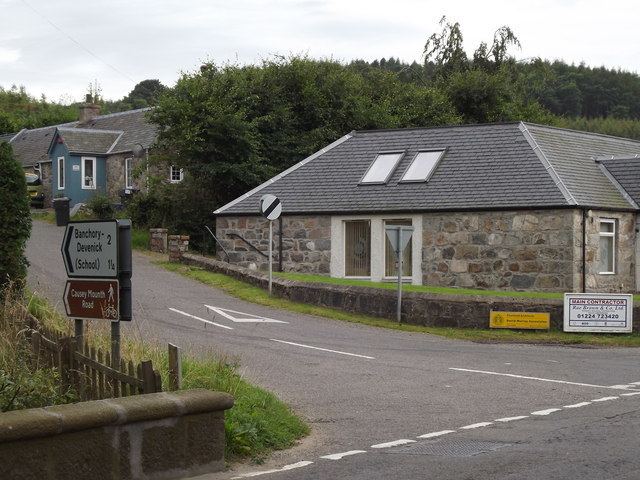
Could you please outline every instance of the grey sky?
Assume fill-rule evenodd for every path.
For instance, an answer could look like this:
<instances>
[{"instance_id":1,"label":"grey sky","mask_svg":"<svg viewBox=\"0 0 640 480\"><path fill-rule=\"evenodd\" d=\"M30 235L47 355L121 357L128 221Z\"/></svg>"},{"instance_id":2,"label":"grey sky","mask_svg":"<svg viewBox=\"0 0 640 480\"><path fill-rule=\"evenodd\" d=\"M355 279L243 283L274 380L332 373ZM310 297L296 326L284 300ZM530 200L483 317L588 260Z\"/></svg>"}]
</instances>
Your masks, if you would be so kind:
<instances>
[{"instance_id":1,"label":"grey sky","mask_svg":"<svg viewBox=\"0 0 640 480\"><path fill-rule=\"evenodd\" d=\"M248 0L224 1L210 0L90 0L0 0L0 10L5 20L0 35L0 86L23 85L34 95L44 93L53 100L76 101L83 97L89 83L97 78L105 98L117 99L128 93L139 80L157 78L171 86L182 72L195 70L205 60L254 62L273 54L305 53L312 57L330 57L345 61L357 58L371 59L393 56L409 61L420 60L425 38L439 29L438 22L442 14L461 24L467 50L472 51L481 40L490 41L495 30L502 25L509 25L521 40L523 50L514 52L518 58L540 57L640 71L640 42L636 39L640 7L634 0L556 0L504 1L406 0L384 1L370 0L280 0L270 1Z\"/></svg>"}]
</instances>

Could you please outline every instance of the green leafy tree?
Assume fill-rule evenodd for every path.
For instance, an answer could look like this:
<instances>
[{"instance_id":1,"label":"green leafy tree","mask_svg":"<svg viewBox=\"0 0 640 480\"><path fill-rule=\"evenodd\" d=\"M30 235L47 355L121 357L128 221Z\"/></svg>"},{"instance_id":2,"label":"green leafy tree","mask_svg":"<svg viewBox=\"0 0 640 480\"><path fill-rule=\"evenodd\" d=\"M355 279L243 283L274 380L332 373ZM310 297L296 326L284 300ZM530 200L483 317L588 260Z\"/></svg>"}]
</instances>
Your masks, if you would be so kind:
<instances>
[{"instance_id":1,"label":"green leafy tree","mask_svg":"<svg viewBox=\"0 0 640 480\"><path fill-rule=\"evenodd\" d=\"M31 230L31 222L26 184L24 172L18 161L14 157L11 146L5 142L0 142L0 169L3 173L0 177L0 225L3 225L3 240L0 244L0 288L10 282L20 287L26 275L27 260L24 255L25 246Z\"/></svg>"}]
</instances>

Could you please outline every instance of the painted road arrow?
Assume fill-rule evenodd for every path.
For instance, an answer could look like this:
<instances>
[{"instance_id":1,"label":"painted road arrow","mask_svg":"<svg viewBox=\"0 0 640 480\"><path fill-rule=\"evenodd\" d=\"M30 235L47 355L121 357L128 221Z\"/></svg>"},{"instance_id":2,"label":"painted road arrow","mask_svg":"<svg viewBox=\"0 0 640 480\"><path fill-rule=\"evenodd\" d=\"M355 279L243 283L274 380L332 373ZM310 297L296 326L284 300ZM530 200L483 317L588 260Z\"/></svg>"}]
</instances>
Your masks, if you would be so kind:
<instances>
[{"instance_id":1,"label":"painted road arrow","mask_svg":"<svg viewBox=\"0 0 640 480\"><path fill-rule=\"evenodd\" d=\"M116 280L67 280L64 295L64 303L67 315L74 318L81 319L91 319L118 320L119 316L119 282Z\"/></svg>"},{"instance_id":2,"label":"painted road arrow","mask_svg":"<svg viewBox=\"0 0 640 480\"><path fill-rule=\"evenodd\" d=\"M97 278L116 278L118 274L118 251L117 240L118 226L115 220L107 221L73 222L67 225L61 250L68 277Z\"/></svg>"},{"instance_id":3,"label":"painted road arrow","mask_svg":"<svg viewBox=\"0 0 640 480\"><path fill-rule=\"evenodd\" d=\"M288 322L250 314L228 309L225 309L208 305L205 305L205 307L221 316L230 320L236 323L280 323L287 324Z\"/></svg>"}]
</instances>

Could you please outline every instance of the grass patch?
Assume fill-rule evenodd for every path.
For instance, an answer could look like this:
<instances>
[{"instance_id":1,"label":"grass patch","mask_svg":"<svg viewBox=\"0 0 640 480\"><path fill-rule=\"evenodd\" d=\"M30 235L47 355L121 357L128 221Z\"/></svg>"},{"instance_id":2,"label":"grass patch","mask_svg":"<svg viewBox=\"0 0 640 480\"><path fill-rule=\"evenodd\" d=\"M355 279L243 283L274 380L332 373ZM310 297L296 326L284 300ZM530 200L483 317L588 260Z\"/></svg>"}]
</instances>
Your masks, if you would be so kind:
<instances>
[{"instance_id":1,"label":"grass patch","mask_svg":"<svg viewBox=\"0 0 640 480\"><path fill-rule=\"evenodd\" d=\"M141 229L133 228L132 231L132 248L139 250L149 250L150 235L149 230L145 229Z\"/></svg>"},{"instance_id":2,"label":"grass patch","mask_svg":"<svg viewBox=\"0 0 640 480\"><path fill-rule=\"evenodd\" d=\"M206 350L197 355L193 352L183 351L182 366L183 389L202 388L229 393L235 397L235 406L225 413L226 448L227 459L232 458L249 457L259 463L270 451L292 447L295 441L309 433L309 428L304 421L295 415L289 407L272 394L245 381L238 372L239 365L231 359L226 358L211 350ZM138 331L132 329L122 336L121 354L123 358L137 363L143 360L152 360L155 369L161 372L163 385L168 385L168 355L166 349L141 338L141 331L151 331L146 326L137 324ZM46 325L68 334L72 334L72 321L61 315L45 300L33 294L28 305L30 312ZM92 345L105 351L110 350L109 324L96 322L85 322L87 337Z\"/></svg>"},{"instance_id":3,"label":"grass patch","mask_svg":"<svg viewBox=\"0 0 640 480\"><path fill-rule=\"evenodd\" d=\"M487 343L514 343L603 346L610 347L640 347L640 334L590 334L570 333L556 330L546 331L526 331L487 329L470 329L439 327L429 327L406 324L361 314L354 314L335 309L294 302L276 297L271 297L262 289L223 274L211 272L201 268L163 261L156 261L155 263L170 271L175 272L226 292L240 299L265 306L287 310L299 313L313 315L377 327L409 332L432 334L448 338Z\"/></svg>"}]
</instances>

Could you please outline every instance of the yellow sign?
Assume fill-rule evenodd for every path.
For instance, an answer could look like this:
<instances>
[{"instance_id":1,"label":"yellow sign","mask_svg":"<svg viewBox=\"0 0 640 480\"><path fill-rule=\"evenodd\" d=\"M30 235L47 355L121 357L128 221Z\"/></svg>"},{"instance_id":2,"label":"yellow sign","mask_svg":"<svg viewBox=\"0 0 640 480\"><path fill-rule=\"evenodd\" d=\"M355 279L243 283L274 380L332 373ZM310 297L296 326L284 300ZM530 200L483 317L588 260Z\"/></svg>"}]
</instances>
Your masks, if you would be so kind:
<instances>
[{"instance_id":1,"label":"yellow sign","mask_svg":"<svg viewBox=\"0 0 640 480\"><path fill-rule=\"evenodd\" d=\"M550 329L550 313L528 312L510 312L490 311L490 328L532 329Z\"/></svg>"}]
</instances>

